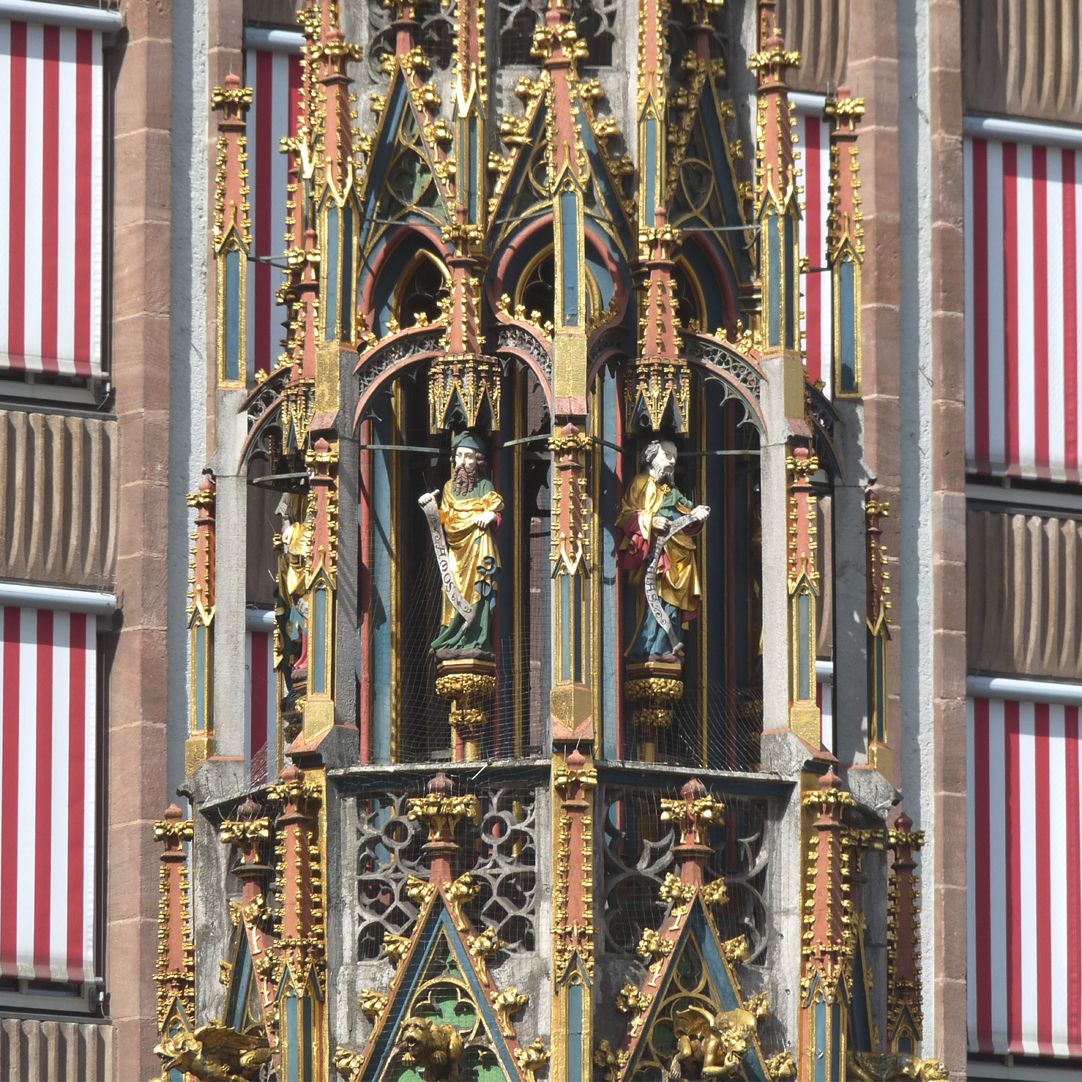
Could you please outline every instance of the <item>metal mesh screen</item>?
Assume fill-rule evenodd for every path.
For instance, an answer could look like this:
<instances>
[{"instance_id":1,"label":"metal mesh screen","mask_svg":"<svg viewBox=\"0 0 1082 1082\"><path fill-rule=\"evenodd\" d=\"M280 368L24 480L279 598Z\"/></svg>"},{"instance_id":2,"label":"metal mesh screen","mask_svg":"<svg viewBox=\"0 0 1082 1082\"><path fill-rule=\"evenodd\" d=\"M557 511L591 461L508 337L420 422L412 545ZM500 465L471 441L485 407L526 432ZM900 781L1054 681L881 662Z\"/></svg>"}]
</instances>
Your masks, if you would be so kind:
<instances>
[{"instance_id":1,"label":"metal mesh screen","mask_svg":"<svg viewBox=\"0 0 1082 1082\"><path fill-rule=\"evenodd\" d=\"M604 881L602 906L605 951L620 955L633 955L645 929L657 929L667 907L657 893L667 873L678 872L674 850L679 839L671 824L661 821L661 800L678 798L679 786L651 788L610 784L600 789L603 842ZM765 801L714 792L725 804L724 825L710 828L709 841L713 851L707 871L709 881L724 876L728 885L729 903L714 909L715 920L723 939L748 936L750 963L765 964L766 940L766 908L762 893L765 882L767 856L763 836L767 810Z\"/></svg>"}]
</instances>

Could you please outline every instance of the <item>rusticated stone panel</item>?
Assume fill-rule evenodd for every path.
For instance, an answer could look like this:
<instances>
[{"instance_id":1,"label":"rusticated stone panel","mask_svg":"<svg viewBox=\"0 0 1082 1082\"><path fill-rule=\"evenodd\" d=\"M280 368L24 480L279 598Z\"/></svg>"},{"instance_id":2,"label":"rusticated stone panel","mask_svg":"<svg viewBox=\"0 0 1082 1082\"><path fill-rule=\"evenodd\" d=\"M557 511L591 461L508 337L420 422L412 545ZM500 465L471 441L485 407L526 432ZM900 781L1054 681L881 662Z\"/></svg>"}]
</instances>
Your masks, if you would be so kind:
<instances>
[{"instance_id":1,"label":"rusticated stone panel","mask_svg":"<svg viewBox=\"0 0 1082 1082\"><path fill-rule=\"evenodd\" d=\"M1073 519L1009 513L970 512L968 516L968 664L971 671L1009 675L1076 680L1082 665L1082 524Z\"/></svg>"},{"instance_id":2,"label":"rusticated stone panel","mask_svg":"<svg viewBox=\"0 0 1082 1082\"><path fill-rule=\"evenodd\" d=\"M0 1077L28 1082L106 1082L113 1078L113 1027L108 1024L89 1024L9 1018L0 1023Z\"/></svg>"},{"instance_id":3,"label":"rusticated stone panel","mask_svg":"<svg viewBox=\"0 0 1082 1082\"><path fill-rule=\"evenodd\" d=\"M297 6L292 0L244 0L243 9L245 23L265 25L280 25L291 30L297 30L295 11Z\"/></svg>"},{"instance_id":4,"label":"rusticated stone panel","mask_svg":"<svg viewBox=\"0 0 1082 1082\"><path fill-rule=\"evenodd\" d=\"M966 111L970 112L1014 115L1077 124L1082 114L1082 0L963 0L963 81Z\"/></svg>"},{"instance_id":5,"label":"rusticated stone panel","mask_svg":"<svg viewBox=\"0 0 1082 1082\"><path fill-rule=\"evenodd\" d=\"M795 89L823 93L833 90L844 81L848 54L850 11L851 0L781 0L778 4L778 19L788 48L799 50L801 57L801 66L790 74L790 82Z\"/></svg>"},{"instance_id":6,"label":"rusticated stone panel","mask_svg":"<svg viewBox=\"0 0 1082 1082\"><path fill-rule=\"evenodd\" d=\"M65 586L112 590L114 581L116 537L115 483L116 421L14 411L0 411L0 482L4 487L0 508L0 578Z\"/></svg>"}]
</instances>

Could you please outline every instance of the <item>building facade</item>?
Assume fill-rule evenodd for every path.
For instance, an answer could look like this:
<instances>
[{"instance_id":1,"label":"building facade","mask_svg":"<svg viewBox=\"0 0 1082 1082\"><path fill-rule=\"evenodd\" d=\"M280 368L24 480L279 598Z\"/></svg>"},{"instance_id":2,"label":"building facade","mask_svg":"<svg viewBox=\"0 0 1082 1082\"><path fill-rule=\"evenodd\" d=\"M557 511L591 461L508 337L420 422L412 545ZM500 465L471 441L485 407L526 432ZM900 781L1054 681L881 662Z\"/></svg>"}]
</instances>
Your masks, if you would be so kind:
<instances>
[{"instance_id":1,"label":"building facade","mask_svg":"<svg viewBox=\"0 0 1082 1082\"><path fill-rule=\"evenodd\" d=\"M524 1079L1071 1077L1082 1055L1082 805L1078 773L1078 329L1082 199L1078 2L457 0L455 4L260 0L78 4L0 0L0 243L7 242L0 304L0 606L0 1075L23 1079Z\"/></svg>"}]
</instances>

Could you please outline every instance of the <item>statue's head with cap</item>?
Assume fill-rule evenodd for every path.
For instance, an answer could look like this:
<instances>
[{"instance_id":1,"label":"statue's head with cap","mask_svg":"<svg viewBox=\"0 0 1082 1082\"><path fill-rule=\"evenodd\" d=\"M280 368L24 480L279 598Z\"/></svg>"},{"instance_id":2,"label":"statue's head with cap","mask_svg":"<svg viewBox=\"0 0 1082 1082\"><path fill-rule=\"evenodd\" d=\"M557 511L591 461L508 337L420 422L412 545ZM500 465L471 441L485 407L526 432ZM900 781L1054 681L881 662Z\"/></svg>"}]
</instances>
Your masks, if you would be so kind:
<instances>
[{"instance_id":1,"label":"statue's head with cap","mask_svg":"<svg viewBox=\"0 0 1082 1082\"><path fill-rule=\"evenodd\" d=\"M473 490L482 476L485 463L484 446L477 434L470 430L465 430L454 435L452 439L452 480L455 494L462 495Z\"/></svg>"}]
</instances>

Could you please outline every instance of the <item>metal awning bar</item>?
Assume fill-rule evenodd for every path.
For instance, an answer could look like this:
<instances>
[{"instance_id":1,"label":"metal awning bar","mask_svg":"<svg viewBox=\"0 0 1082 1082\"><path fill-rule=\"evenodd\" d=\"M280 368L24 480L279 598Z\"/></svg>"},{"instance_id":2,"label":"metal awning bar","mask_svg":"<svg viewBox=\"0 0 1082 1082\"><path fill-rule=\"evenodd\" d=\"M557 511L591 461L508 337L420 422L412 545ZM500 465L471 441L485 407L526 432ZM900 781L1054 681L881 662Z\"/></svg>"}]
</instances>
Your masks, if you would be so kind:
<instances>
[{"instance_id":1,"label":"metal awning bar","mask_svg":"<svg viewBox=\"0 0 1082 1082\"><path fill-rule=\"evenodd\" d=\"M85 613L97 615L110 615L118 608L116 595L105 592L11 582L0 582L0 605Z\"/></svg>"},{"instance_id":2,"label":"metal awning bar","mask_svg":"<svg viewBox=\"0 0 1082 1082\"><path fill-rule=\"evenodd\" d=\"M10 19L85 29L107 33L115 33L122 28L122 18L120 12L61 3L43 2L39 0L0 0L0 19Z\"/></svg>"}]
</instances>

